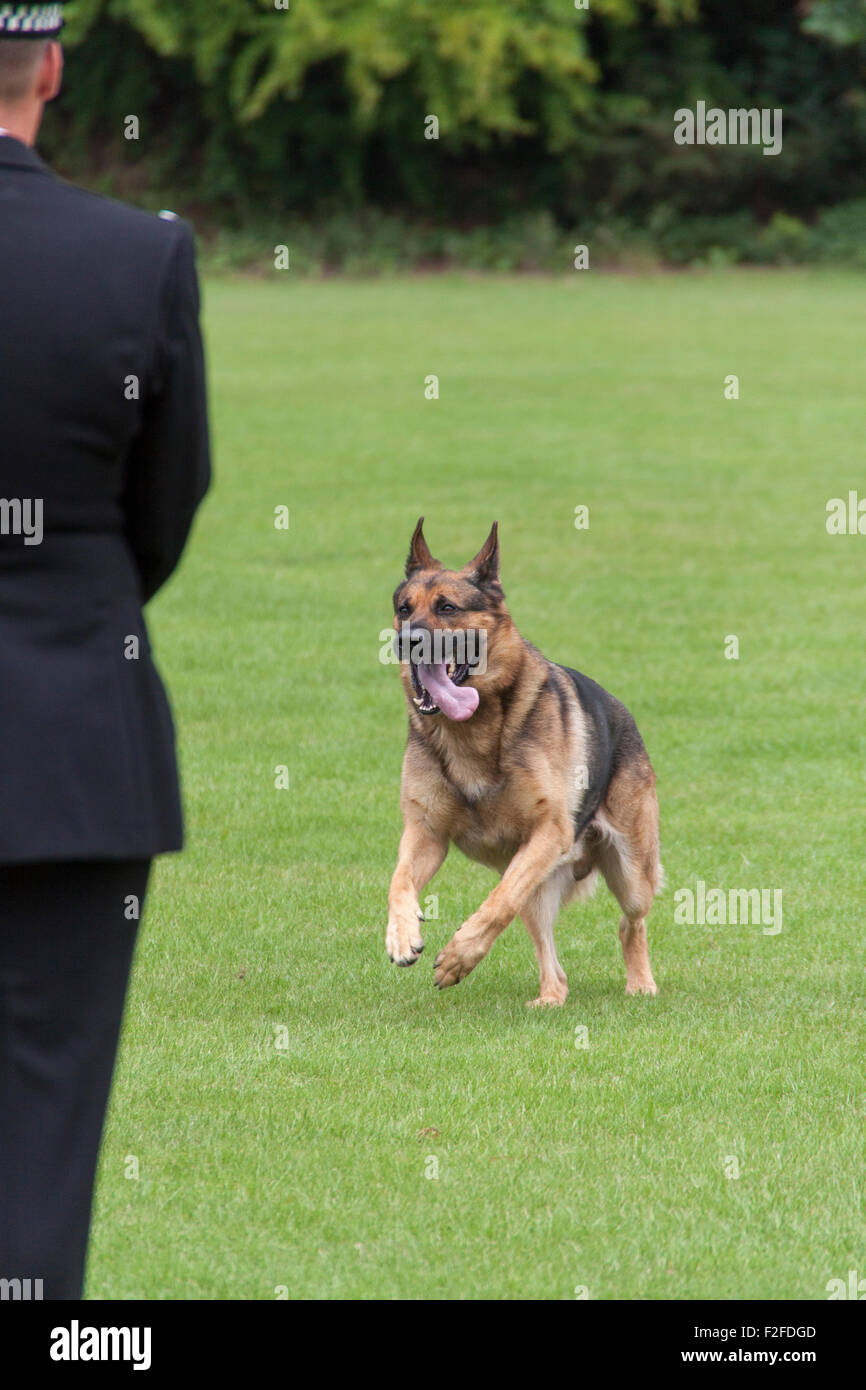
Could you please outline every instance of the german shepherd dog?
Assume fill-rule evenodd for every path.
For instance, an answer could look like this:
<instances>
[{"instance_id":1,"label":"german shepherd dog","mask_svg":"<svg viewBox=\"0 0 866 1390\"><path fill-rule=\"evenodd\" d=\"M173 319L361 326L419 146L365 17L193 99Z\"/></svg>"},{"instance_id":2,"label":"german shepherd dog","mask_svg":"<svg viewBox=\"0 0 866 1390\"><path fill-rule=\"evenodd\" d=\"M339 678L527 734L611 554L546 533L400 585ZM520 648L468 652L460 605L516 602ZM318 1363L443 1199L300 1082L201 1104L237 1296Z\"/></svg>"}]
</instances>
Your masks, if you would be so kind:
<instances>
[{"instance_id":1,"label":"german shepherd dog","mask_svg":"<svg viewBox=\"0 0 866 1390\"><path fill-rule=\"evenodd\" d=\"M497 937L519 913L533 941L540 974L539 994L532 1005L562 1005L567 997L567 981L556 954L553 928L561 905L574 896L588 897L602 874L623 911L619 927L628 995L657 993L649 959L645 919L662 882L655 775L634 719L623 705L587 676L548 660L518 633L506 606L500 581L497 522L476 557L461 570L445 570L427 547L420 518L412 538L404 579L394 593L396 648L409 711L408 742L403 763L401 801L404 827L390 890L386 950L393 964L413 966L423 949L419 894L442 865L452 841L467 856L501 872L500 882L436 957L433 980L440 989L459 983L487 954ZM471 630L485 645L486 661L422 661L411 656L417 646Z\"/></svg>"}]
</instances>

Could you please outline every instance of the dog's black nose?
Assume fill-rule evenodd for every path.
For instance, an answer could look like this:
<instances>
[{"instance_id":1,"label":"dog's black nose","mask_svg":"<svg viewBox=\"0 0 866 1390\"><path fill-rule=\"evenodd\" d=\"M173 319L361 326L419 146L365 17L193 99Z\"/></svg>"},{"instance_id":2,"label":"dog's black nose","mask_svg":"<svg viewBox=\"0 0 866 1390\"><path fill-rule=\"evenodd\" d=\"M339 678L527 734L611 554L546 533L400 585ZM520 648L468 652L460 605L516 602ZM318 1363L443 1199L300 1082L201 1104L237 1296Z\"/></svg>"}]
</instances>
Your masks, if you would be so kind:
<instances>
[{"instance_id":1,"label":"dog's black nose","mask_svg":"<svg viewBox=\"0 0 866 1390\"><path fill-rule=\"evenodd\" d=\"M410 623L407 619L395 634L395 648L399 661L409 661L412 656L412 644L414 639L418 648L424 643L429 643L432 631L425 623Z\"/></svg>"}]
</instances>

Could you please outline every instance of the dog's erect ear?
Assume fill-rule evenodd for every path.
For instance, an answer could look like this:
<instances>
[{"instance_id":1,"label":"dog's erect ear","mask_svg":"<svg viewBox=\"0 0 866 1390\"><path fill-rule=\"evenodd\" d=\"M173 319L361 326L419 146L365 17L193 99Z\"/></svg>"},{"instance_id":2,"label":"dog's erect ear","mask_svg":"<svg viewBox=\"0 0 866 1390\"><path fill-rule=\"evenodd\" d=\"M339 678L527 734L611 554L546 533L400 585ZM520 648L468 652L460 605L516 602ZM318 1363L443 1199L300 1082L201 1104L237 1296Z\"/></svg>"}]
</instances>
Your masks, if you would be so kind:
<instances>
[{"instance_id":1,"label":"dog's erect ear","mask_svg":"<svg viewBox=\"0 0 866 1390\"><path fill-rule=\"evenodd\" d=\"M406 577L409 578L412 574L421 569L441 569L441 563L432 556L423 535L423 515L418 521L411 542L406 564Z\"/></svg>"},{"instance_id":2,"label":"dog's erect ear","mask_svg":"<svg viewBox=\"0 0 866 1390\"><path fill-rule=\"evenodd\" d=\"M498 523L494 522L488 537L478 554L464 567L463 574L473 582L482 587L499 584L499 560Z\"/></svg>"}]
</instances>

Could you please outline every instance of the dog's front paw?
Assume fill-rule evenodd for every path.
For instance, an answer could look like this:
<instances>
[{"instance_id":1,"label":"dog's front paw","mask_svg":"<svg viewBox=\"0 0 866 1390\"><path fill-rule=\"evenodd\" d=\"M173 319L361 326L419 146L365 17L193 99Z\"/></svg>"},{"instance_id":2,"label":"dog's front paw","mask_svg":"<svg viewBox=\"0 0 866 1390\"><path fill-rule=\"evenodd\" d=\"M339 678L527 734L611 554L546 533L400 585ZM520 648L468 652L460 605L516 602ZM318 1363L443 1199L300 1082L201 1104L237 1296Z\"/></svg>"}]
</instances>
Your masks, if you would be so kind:
<instances>
[{"instance_id":1,"label":"dog's front paw","mask_svg":"<svg viewBox=\"0 0 866 1390\"><path fill-rule=\"evenodd\" d=\"M419 913L417 917L407 922L389 919L386 935L386 950L390 960L398 966L409 966L415 963L424 948L424 942L420 933L419 920L423 920Z\"/></svg>"},{"instance_id":2,"label":"dog's front paw","mask_svg":"<svg viewBox=\"0 0 866 1390\"><path fill-rule=\"evenodd\" d=\"M461 936L462 927L438 955L434 964L434 983L439 990L457 984L471 972L487 952L477 936L465 935Z\"/></svg>"}]
</instances>

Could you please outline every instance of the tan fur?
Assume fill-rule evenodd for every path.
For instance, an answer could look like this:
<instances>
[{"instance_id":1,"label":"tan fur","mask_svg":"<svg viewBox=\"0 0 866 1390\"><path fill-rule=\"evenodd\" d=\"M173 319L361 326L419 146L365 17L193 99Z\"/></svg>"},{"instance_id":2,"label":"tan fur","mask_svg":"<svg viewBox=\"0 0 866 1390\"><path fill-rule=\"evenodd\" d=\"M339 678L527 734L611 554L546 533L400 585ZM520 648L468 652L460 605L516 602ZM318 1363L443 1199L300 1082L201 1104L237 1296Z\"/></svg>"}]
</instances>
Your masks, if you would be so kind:
<instances>
[{"instance_id":1,"label":"tan fur","mask_svg":"<svg viewBox=\"0 0 866 1390\"><path fill-rule=\"evenodd\" d=\"M442 988L458 983L484 958L499 934L520 914L535 945L540 980L537 1004L562 1004L569 990L556 954L552 930L561 905L574 896L587 896L601 873L621 906L620 935L627 976L626 993L656 994L648 956L645 919L661 881L655 777L641 740L612 776L602 803L576 842L573 834L585 794L577 772L591 760L593 728L571 683L517 632L506 607L498 579L498 547L496 526L479 554L461 571L445 571L428 551L419 521L410 549L406 580L395 593L395 630L406 620L400 605L410 608L412 625L430 628L481 628L487 633L487 671L469 678L480 694L479 707L467 722L453 722L441 713L424 716L415 708L408 663L400 666L409 712L409 739L404 760L401 795L404 830L389 896L387 952L396 965L413 965L422 950L419 895L442 864L450 844L502 874L499 883L441 951L435 963L435 983ZM453 602L459 611L445 616L440 610L443 602Z\"/></svg>"}]
</instances>

